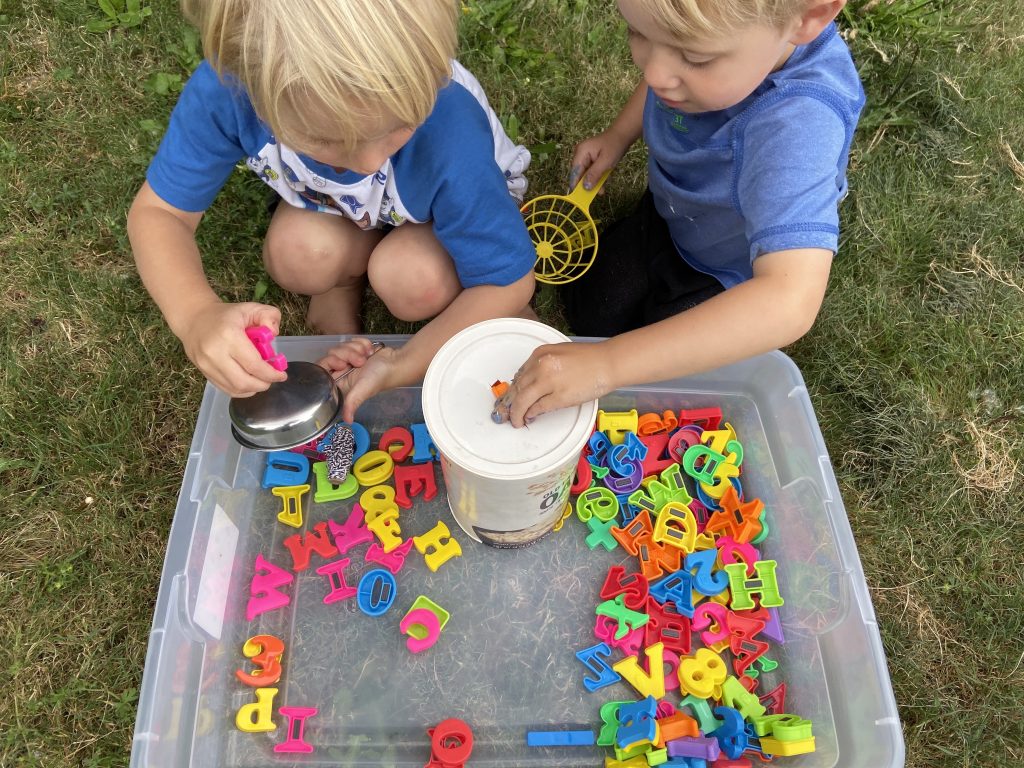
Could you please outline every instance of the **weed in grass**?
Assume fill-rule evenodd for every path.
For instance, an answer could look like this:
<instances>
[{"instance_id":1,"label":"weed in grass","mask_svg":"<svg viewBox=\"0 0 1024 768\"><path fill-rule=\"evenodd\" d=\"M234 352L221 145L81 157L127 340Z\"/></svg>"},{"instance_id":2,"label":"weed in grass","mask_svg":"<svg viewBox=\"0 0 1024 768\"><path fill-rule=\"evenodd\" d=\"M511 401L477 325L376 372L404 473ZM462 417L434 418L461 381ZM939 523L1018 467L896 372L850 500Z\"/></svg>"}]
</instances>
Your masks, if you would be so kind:
<instances>
[{"instance_id":1,"label":"weed in grass","mask_svg":"<svg viewBox=\"0 0 1024 768\"><path fill-rule=\"evenodd\" d=\"M114 28L124 30L139 26L148 17L152 14L152 8L148 5L143 5L142 0L96 0L96 4L103 14L102 18L93 19L86 23L86 29L91 32L98 33L106 32Z\"/></svg>"}]
</instances>

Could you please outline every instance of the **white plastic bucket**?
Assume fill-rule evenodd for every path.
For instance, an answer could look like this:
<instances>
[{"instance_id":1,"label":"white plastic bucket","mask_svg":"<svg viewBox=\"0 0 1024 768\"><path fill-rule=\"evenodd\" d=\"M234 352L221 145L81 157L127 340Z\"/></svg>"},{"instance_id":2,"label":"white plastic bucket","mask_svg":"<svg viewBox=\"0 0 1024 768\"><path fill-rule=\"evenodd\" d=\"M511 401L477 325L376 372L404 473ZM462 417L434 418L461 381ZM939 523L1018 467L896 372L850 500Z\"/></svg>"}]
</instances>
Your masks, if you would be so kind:
<instances>
[{"instance_id":1,"label":"white plastic bucket","mask_svg":"<svg viewBox=\"0 0 1024 768\"><path fill-rule=\"evenodd\" d=\"M537 346L571 340L547 325L530 320L507 318L477 323L454 336L439 350L427 369L422 388L423 417L439 455L452 515L467 534L477 541L503 548L522 547L536 540L552 529L565 511L580 452L592 433L597 411L597 400L540 415L527 427L516 429L507 423L497 425L491 418L494 402L491 386L495 380L510 381Z\"/></svg>"}]
</instances>

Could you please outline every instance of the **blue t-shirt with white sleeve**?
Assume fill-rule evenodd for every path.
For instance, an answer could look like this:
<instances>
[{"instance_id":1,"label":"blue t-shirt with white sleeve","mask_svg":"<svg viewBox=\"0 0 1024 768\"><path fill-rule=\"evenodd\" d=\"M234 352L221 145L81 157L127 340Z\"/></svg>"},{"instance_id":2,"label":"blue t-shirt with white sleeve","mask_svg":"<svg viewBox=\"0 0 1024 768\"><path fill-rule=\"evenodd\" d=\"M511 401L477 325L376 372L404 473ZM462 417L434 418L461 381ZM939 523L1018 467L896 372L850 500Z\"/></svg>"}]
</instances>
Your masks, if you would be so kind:
<instances>
[{"instance_id":1,"label":"blue t-shirt with white sleeve","mask_svg":"<svg viewBox=\"0 0 1024 768\"><path fill-rule=\"evenodd\" d=\"M838 251L838 204L847 192L846 169L851 140L866 97L846 44L832 23L811 43L796 48L782 68L770 74L752 95L730 109L688 115L671 109L648 90L643 119L644 137L649 149L649 185L659 214L666 220L676 248L690 266L717 278L727 289L752 277L752 262L761 254L790 249L817 248Z\"/></svg>"},{"instance_id":2,"label":"blue t-shirt with white sleeve","mask_svg":"<svg viewBox=\"0 0 1024 768\"><path fill-rule=\"evenodd\" d=\"M439 91L433 111L405 145L371 175L335 169L278 143L267 126L258 118L246 93L236 84L221 80L209 63L204 61L188 80L173 111L167 131L147 171L147 181L160 198L183 211L205 211L241 160L289 205L346 217L363 229L387 229L407 222L430 223L439 241L451 256L462 286L509 285L531 271L536 255L518 208L526 188L524 173L530 162L529 151L508 139L475 78L455 61L451 80Z\"/></svg>"}]
</instances>

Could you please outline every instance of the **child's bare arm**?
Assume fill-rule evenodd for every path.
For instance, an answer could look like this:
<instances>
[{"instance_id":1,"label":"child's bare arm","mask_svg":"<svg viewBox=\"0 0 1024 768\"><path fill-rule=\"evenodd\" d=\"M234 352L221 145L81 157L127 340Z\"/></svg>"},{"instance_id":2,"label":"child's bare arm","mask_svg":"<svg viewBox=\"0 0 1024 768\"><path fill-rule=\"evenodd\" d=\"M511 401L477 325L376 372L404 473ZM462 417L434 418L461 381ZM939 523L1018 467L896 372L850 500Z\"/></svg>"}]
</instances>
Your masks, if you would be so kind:
<instances>
[{"instance_id":1,"label":"child's bare arm","mask_svg":"<svg viewBox=\"0 0 1024 768\"><path fill-rule=\"evenodd\" d=\"M173 333L181 340L188 356L211 382L232 396L247 396L266 389L272 382L283 380L286 376L263 361L243 332L250 325L266 325L277 333L281 316L276 308L254 303L228 304L221 301L207 282L194 234L202 217L202 212L186 212L173 207L156 195L147 182L138 193L128 216L128 232L139 273L144 285L160 309Z\"/></svg>"},{"instance_id":2,"label":"child's bare arm","mask_svg":"<svg viewBox=\"0 0 1024 768\"><path fill-rule=\"evenodd\" d=\"M532 271L508 286L480 285L464 289L446 309L422 328L400 349L387 348L367 358L362 347L346 351L345 345L332 351L321 363L332 370L340 370L354 364L360 366L360 370L344 380L346 389L343 410L343 420L352 421L359 406L374 394L391 388L416 384L421 380L433 356L448 339L463 329L475 323L494 318L515 316L528 305L534 291L534 277Z\"/></svg>"},{"instance_id":3,"label":"child's bare arm","mask_svg":"<svg viewBox=\"0 0 1024 768\"><path fill-rule=\"evenodd\" d=\"M825 249L797 249L765 254L753 262L754 277L693 308L658 323L593 344L561 344L540 346L523 365L506 399L506 415L517 428L541 413L594 399L622 387L664 380L708 370L784 346L802 337L814 323L825 292L833 254Z\"/></svg>"},{"instance_id":4,"label":"child's bare arm","mask_svg":"<svg viewBox=\"0 0 1024 768\"><path fill-rule=\"evenodd\" d=\"M641 136L644 105L648 87L642 79L615 119L605 131L578 144L574 152L569 182L571 190L582 177L586 189L592 187L606 171L614 167L633 143Z\"/></svg>"}]
</instances>

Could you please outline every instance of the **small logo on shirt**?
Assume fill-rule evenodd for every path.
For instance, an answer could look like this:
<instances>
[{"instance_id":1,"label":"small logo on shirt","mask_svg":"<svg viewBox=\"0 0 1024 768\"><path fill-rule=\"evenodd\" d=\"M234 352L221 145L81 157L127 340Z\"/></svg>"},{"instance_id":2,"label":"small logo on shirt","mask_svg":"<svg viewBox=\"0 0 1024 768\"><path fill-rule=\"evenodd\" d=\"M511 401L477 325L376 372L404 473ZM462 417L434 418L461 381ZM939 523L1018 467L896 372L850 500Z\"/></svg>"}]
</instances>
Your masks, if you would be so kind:
<instances>
[{"instance_id":1,"label":"small logo on shirt","mask_svg":"<svg viewBox=\"0 0 1024 768\"><path fill-rule=\"evenodd\" d=\"M659 110L660 110L670 117L670 126L675 130L684 133L688 133L689 131L684 115L677 112L669 108L659 100L655 102Z\"/></svg>"}]
</instances>

